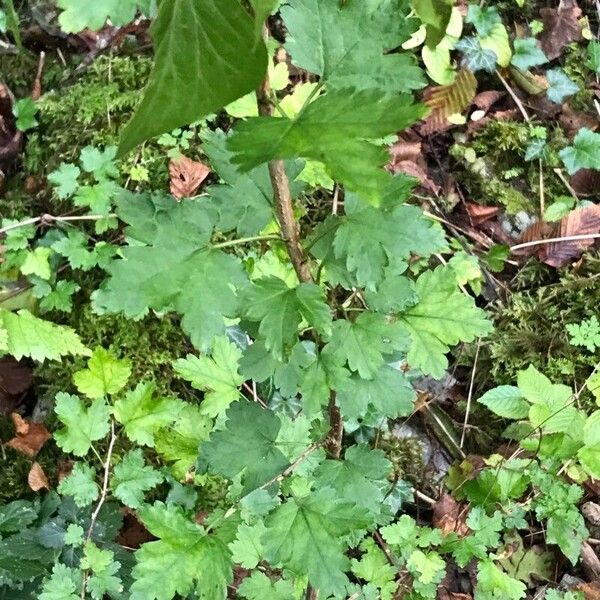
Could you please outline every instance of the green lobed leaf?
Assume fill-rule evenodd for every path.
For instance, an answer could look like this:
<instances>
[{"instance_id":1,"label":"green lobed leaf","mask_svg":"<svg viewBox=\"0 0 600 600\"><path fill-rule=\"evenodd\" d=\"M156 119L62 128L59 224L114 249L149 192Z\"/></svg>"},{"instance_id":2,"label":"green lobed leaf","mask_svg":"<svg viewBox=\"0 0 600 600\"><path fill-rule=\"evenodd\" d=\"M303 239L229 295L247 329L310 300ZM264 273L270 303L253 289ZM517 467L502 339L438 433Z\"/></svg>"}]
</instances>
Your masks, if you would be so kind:
<instances>
[{"instance_id":1,"label":"green lobed leaf","mask_svg":"<svg viewBox=\"0 0 600 600\"><path fill-rule=\"evenodd\" d=\"M384 148L369 141L394 133L407 127L426 113L426 109L421 105L413 104L409 95L390 97L384 93L376 90L357 91L337 90L318 97L293 119L281 118L251 118L239 124L228 145L235 154L234 162L240 165L242 170L247 171L263 163L276 159L303 157L322 161L326 166L329 175L346 186L348 190L355 191L374 203L378 203L393 177L382 168L388 159L388 154Z\"/></svg>"},{"instance_id":2,"label":"green lobed leaf","mask_svg":"<svg viewBox=\"0 0 600 600\"><path fill-rule=\"evenodd\" d=\"M73 380L79 392L92 399L101 398L117 393L125 386L131 373L131 366L128 360L119 359L115 357L108 351L101 347L96 347L88 361L87 368L73 373Z\"/></svg>"},{"instance_id":3,"label":"green lobed leaf","mask_svg":"<svg viewBox=\"0 0 600 600\"><path fill-rule=\"evenodd\" d=\"M514 47L514 53L511 60L511 64L520 69L526 71L532 67L539 66L548 62L548 60L544 53L539 46L538 42L535 38L529 37L530 38L519 39L515 39L513 43Z\"/></svg>"},{"instance_id":4,"label":"green lobed leaf","mask_svg":"<svg viewBox=\"0 0 600 600\"><path fill-rule=\"evenodd\" d=\"M498 416L505 418L516 419L522 419L528 417L529 406L523 399L523 395L518 387L506 385L502 385L494 388L488 391L477 400Z\"/></svg>"},{"instance_id":5,"label":"green lobed leaf","mask_svg":"<svg viewBox=\"0 0 600 600\"><path fill-rule=\"evenodd\" d=\"M81 577L80 572L76 569L68 567L60 563L58 563L53 566L51 577L45 581L37 600L80 600L79 592L81 583Z\"/></svg>"},{"instance_id":6,"label":"green lobed leaf","mask_svg":"<svg viewBox=\"0 0 600 600\"><path fill-rule=\"evenodd\" d=\"M498 8L494 6L486 7L481 7L476 4L469 4L468 11L465 21L473 25L481 38L487 37L492 31L496 24L501 24L502 22L501 18L498 12Z\"/></svg>"},{"instance_id":7,"label":"green lobed leaf","mask_svg":"<svg viewBox=\"0 0 600 600\"><path fill-rule=\"evenodd\" d=\"M100 491L99 485L95 482L96 473L95 469L83 463L76 462L71 473L61 481L57 489L60 494L67 495L72 497L77 507L83 508L90 505L98 498Z\"/></svg>"},{"instance_id":8,"label":"green lobed leaf","mask_svg":"<svg viewBox=\"0 0 600 600\"><path fill-rule=\"evenodd\" d=\"M267 51L261 39L256 39L254 24L238 0L207 0L199 3L194 0L171 0L160 4L158 15L151 29L155 50L155 63L144 97L133 118L122 133L119 150L122 155L144 140L193 122L257 88L262 81L267 69Z\"/></svg>"},{"instance_id":9,"label":"green lobed leaf","mask_svg":"<svg viewBox=\"0 0 600 600\"><path fill-rule=\"evenodd\" d=\"M150 490L163 481L163 475L151 467L146 465L144 459L141 449L137 448L128 452L114 468L111 480L111 486L114 494L122 503L131 508L138 508L144 503L144 493Z\"/></svg>"},{"instance_id":10,"label":"green lobed leaf","mask_svg":"<svg viewBox=\"0 0 600 600\"><path fill-rule=\"evenodd\" d=\"M585 65L598 75L600 74L600 42L593 40L589 42L587 49L587 55L588 59Z\"/></svg>"},{"instance_id":11,"label":"green lobed leaf","mask_svg":"<svg viewBox=\"0 0 600 600\"><path fill-rule=\"evenodd\" d=\"M600 134L593 131L583 126L576 134L571 146L565 148L558 153L569 173L572 175L582 168L587 168L600 170Z\"/></svg>"},{"instance_id":12,"label":"green lobed leaf","mask_svg":"<svg viewBox=\"0 0 600 600\"><path fill-rule=\"evenodd\" d=\"M579 91L580 87L568 77L562 69L557 68L546 71L546 76L549 86L546 93L548 99L557 104L562 104L566 98L575 94Z\"/></svg>"}]
</instances>

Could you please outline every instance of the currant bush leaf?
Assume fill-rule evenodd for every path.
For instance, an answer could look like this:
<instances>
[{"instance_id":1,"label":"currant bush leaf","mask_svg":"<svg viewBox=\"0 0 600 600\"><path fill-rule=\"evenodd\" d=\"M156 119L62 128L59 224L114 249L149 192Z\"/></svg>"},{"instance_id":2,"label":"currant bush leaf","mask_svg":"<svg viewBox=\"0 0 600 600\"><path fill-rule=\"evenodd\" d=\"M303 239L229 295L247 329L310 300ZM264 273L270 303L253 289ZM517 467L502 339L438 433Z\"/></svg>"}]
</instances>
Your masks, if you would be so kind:
<instances>
[{"instance_id":1,"label":"currant bush leaf","mask_svg":"<svg viewBox=\"0 0 600 600\"><path fill-rule=\"evenodd\" d=\"M57 489L60 494L72 496L75 503L80 508L90 505L98 498L100 491L99 487L95 481L96 472L94 468L82 463L76 463L71 473L61 481Z\"/></svg>"},{"instance_id":2,"label":"currant bush leaf","mask_svg":"<svg viewBox=\"0 0 600 600\"><path fill-rule=\"evenodd\" d=\"M284 350L294 345L298 339L298 328L303 319L320 333L327 335L331 329L331 315L329 306L325 303L323 291L316 285L311 283L302 283L293 288L288 287L284 281L276 277L270 277L257 280L245 291L243 299L246 317L251 320L260 322L259 333L264 340L265 348L273 353L276 358L281 358L284 354Z\"/></svg>"},{"instance_id":3,"label":"currant bush leaf","mask_svg":"<svg viewBox=\"0 0 600 600\"><path fill-rule=\"evenodd\" d=\"M232 582L232 566L230 553L225 543L218 536L206 533L204 529L185 516L181 510L174 506L157 503L150 507L143 507L139 512L139 517L150 533L159 540L146 543L136 552L137 565L133 569L134 582L131 587L131 600L171 600L178 594L184 597L196 589L202 599L215 600L226 597L228 584Z\"/></svg>"},{"instance_id":4,"label":"currant bush leaf","mask_svg":"<svg viewBox=\"0 0 600 600\"><path fill-rule=\"evenodd\" d=\"M110 550L98 548L93 542L87 542L84 548L84 555L81 560L80 567L91 571L87 584L87 589L94 600L102 600L108 595L112 597L123 592L123 586L120 578L116 575L121 567L120 563L114 560L114 553Z\"/></svg>"},{"instance_id":5,"label":"currant bush leaf","mask_svg":"<svg viewBox=\"0 0 600 600\"><path fill-rule=\"evenodd\" d=\"M417 280L415 288L420 300L416 305L401 313L399 320L410 334L413 343L408 352L408 362L414 367L437 378L442 376L448 364L445 354L449 351L449 347L463 341L472 341L478 336L484 336L491 331L492 325L486 318L484 312L475 306L473 300L458 290L452 271L439 266L434 270L424 272Z\"/></svg>"},{"instance_id":6,"label":"currant bush leaf","mask_svg":"<svg viewBox=\"0 0 600 600\"><path fill-rule=\"evenodd\" d=\"M195 346L206 351L215 336L225 332L223 316L236 316L238 302L233 287L243 287L247 280L239 259L209 246L214 216L205 204L192 200L176 204L170 196L125 196L118 203L118 214L129 226L125 232L136 243L122 249L123 259L114 260L107 268L110 278L94 295L94 304L101 312L122 312L130 318L138 318L150 309L161 311L174 309L183 315L182 328L190 335Z\"/></svg>"},{"instance_id":7,"label":"currant bush leaf","mask_svg":"<svg viewBox=\"0 0 600 600\"><path fill-rule=\"evenodd\" d=\"M83 5L75 0L58 0L57 5L64 10L59 16L59 23L64 33L78 33L87 28L94 30L101 30L108 18L114 26L123 26L130 22L134 19L138 6L144 3L137 0L103 0Z\"/></svg>"},{"instance_id":8,"label":"currant bush leaf","mask_svg":"<svg viewBox=\"0 0 600 600\"><path fill-rule=\"evenodd\" d=\"M232 561L246 569L254 569L263 558L264 551L264 547L261 539L267 531L263 521L259 521L255 524L250 526L242 523L238 528L235 540L229 544L229 548L232 554Z\"/></svg>"},{"instance_id":9,"label":"currant bush leaf","mask_svg":"<svg viewBox=\"0 0 600 600\"><path fill-rule=\"evenodd\" d=\"M416 27L416 20L407 18L410 8L409 2L386 0L376 6L356 0L350 0L342 5L331 2L322 3L317 0L293 0L282 7L281 14L289 34L285 46L295 65L320 76L329 90L345 88L366 89L378 89L388 92L406 92L424 87L426 82L412 55L388 51L397 48L408 39ZM374 36L370 33L375 26L381 32L380 23L388 18L386 35Z\"/></svg>"},{"instance_id":10,"label":"currant bush leaf","mask_svg":"<svg viewBox=\"0 0 600 600\"><path fill-rule=\"evenodd\" d=\"M129 150L142 141L195 121L208 114L217 110L258 87L267 71L267 51L261 39L256 39L253 22L238 0L211 0L200 4L192 0L176 0L161 4L152 31L155 50L155 63L145 95L132 120L123 131L119 150L121 154ZM189 69L194 64L193 74Z\"/></svg>"},{"instance_id":11,"label":"currant bush leaf","mask_svg":"<svg viewBox=\"0 0 600 600\"><path fill-rule=\"evenodd\" d=\"M58 563L53 566L51 577L43 584L38 600L79 600L80 581L81 579L79 571L73 568L68 567L60 563Z\"/></svg>"},{"instance_id":12,"label":"currant bush leaf","mask_svg":"<svg viewBox=\"0 0 600 600\"><path fill-rule=\"evenodd\" d=\"M490 390L477 400L500 417L514 419L518 419L527 418L529 411L529 405L524 401L522 393L518 387L513 386L503 385Z\"/></svg>"},{"instance_id":13,"label":"currant bush leaf","mask_svg":"<svg viewBox=\"0 0 600 600\"><path fill-rule=\"evenodd\" d=\"M90 450L92 442L105 437L109 430L109 408L103 399L95 399L88 408L84 407L81 399L76 396L60 392L56 395L55 412L59 420L65 427L56 431L54 437L59 447L65 452L71 452L77 456L84 456Z\"/></svg>"},{"instance_id":14,"label":"currant bush leaf","mask_svg":"<svg viewBox=\"0 0 600 600\"><path fill-rule=\"evenodd\" d=\"M108 351L103 348L99 347L93 350L92 357L89 358L87 368L73 373L73 380L79 392L92 399L100 398L117 393L125 386L131 373L131 367L128 360L117 359Z\"/></svg>"},{"instance_id":15,"label":"currant bush leaf","mask_svg":"<svg viewBox=\"0 0 600 600\"><path fill-rule=\"evenodd\" d=\"M224 413L232 402L239 398L239 388L244 381L238 372L238 363L242 353L237 346L224 337L217 337L214 342L211 357L189 355L184 359L176 360L173 366L176 373L191 383L194 388L205 392L204 398L201 404L201 413L213 417Z\"/></svg>"},{"instance_id":16,"label":"currant bush leaf","mask_svg":"<svg viewBox=\"0 0 600 600\"><path fill-rule=\"evenodd\" d=\"M244 579L238 589L238 594L243 598L247 600L264 600L267 598L270 600L300 600L300 596L296 591L292 583L286 580L280 579L274 582L263 573L259 571L254 571L250 576Z\"/></svg>"},{"instance_id":17,"label":"currant bush leaf","mask_svg":"<svg viewBox=\"0 0 600 600\"><path fill-rule=\"evenodd\" d=\"M378 203L391 180L391 175L382 169L388 158L385 148L368 141L380 138L405 128L424 115L427 110L421 105L413 104L411 98L406 95L387 97L384 93L373 90L350 92L343 90L331 92L318 98L305 108L295 119L279 118L251 118L239 124L228 145L235 154L234 162L247 171L273 159L278 159L302 157L322 161L326 165L328 173L334 180L344 183L348 190L355 191L374 203Z\"/></svg>"},{"instance_id":18,"label":"currant bush leaf","mask_svg":"<svg viewBox=\"0 0 600 600\"><path fill-rule=\"evenodd\" d=\"M232 405L227 412L227 428L223 431L216 431L211 434L209 441L202 444L200 448L200 466L230 479L242 474L243 490L248 492L264 484L286 468L290 463L278 447L276 442L281 425L279 418L273 412L261 408L256 404L241 400Z\"/></svg>"},{"instance_id":19,"label":"currant bush leaf","mask_svg":"<svg viewBox=\"0 0 600 600\"><path fill-rule=\"evenodd\" d=\"M294 497L288 500L272 512L266 519L267 534L264 538L266 558L273 564L282 563L284 567L298 573L306 573L311 584L326 595L343 593L348 582L345 572L349 570L350 562L345 553L344 536L369 524L370 518L362 509L353 502L347 502L337 498L332 488L325 488L301 498Z\"/></svg>"},{"instance_id":20,"label":"currant bush leaf","mask_svg":"<svg viewBox=\"0 0 600 600\"><path fill-rule=\"evenodd\" d=\"M146 465L140 448L129 451L123 458L120 463L115 466L111 480L111 484L114 495L124 504L131 508L138 508L144 502L144 493L148 491L163 481L163 475L151 467Z\"/></svg>"}]
</instances>

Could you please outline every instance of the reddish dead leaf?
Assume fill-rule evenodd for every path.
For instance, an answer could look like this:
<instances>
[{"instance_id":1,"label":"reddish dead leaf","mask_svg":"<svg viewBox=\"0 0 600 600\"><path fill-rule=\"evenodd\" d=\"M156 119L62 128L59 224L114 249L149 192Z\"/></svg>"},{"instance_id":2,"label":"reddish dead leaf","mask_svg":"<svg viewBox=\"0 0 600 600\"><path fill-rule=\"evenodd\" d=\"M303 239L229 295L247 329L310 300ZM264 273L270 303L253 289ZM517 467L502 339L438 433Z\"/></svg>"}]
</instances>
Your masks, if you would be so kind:
<instances>
[{"instance_id":1,"label":"reddish dead leaf","mask_svg":"<svg viewBox=\"0 0 600 600\"><path fill-rule=\"evenodd\" d=\"M70 460L59 460L57 466L58 467L57 472L57 479L59 483L65 478L70 475L73 469L74 462Z\"/></svg>"},{"instance_id":2,"label":"reddish dead leaf","mask_svg":"<svg viewBox=\"0 0 600 600\"><path fill-rule=\"evenodd\" d=\"M392 146L390 150L392 158L387 168L393 173L402 172L419 180L421 186L436 195L439 194L440 188L429 176L426 163L423 155L421 142L401 140Z\"/></svg>"},{"instance_id":3,"label":"reddish dead leaf","mask_svg":"<svg viewBox=\"0 0 600 600\"><path fill-rule=\"evenodd\" d=\"M583 583L574 587L574 589L580 591L584 594L585 600L600 600L600 582L596 581L591 583Z\"/></svg>"},{"instance_id":4,"label":"reddish dead leaf","mask_svg":"<svg viewBox=\"0 0 600 600\"><path fill-rule=\"evenodd\" d=\"M547 239L551 237L556 237L556 225L542 221L537 221L527 228L522 234L518 241L518 244L522 244L535 241ZM511 251L512 253L518 256L532 256L539 253L540 249L544 246L540 245L535 245Z\"/></svg>"},{"instance_id":5,"label":"reddish dead leaf","mask_svg":"<svg viewBox=\"0 0 600 600\"><path fill-rule=\"evenodd\" d=\"M451 592L445 589L438 589L438 593L437 600L473 600L470 594L461 593L457 592Z\"/></svg>"},{"instance_id":6,"label":"reddish dead leaf","mask_svg":"<svg viewBox=\"0 0 600 600\"><path fill-rule=\"evenodd\" d=\"M592 130L596 130L599 124L598 119L586 113L572 109L569 105L564 105L561 113L559 117L559 123L568 138L572 139L580 129L584 127Z\"/></svg>"},{"instance_id":7,"label":"reddish dead leaf","mask_svg":"<svg viewBox=\"0 0 600 600\"><path fill-rule=\"evenodd\" d=\"M24 419L17 413L12 413L11 415L17 434L14 438L7 442L6 445L23 454L32 458L36 456L46 442L50 439L51 435L43 424L28 421Z\"/></svg>"},{"instance_id":8,"label":"reddish dead leaf","mask_svg":"<svg viewBox=\"0 0 600 600\"><path fill-rule=\"evenodd\" d=\"M456 532L460 537L468 534L469 530L465 522L467 511L464 511L462 506L455 501L450 494L443 494L433 507L433 512L432 523L433 527L438 528L446 535L452 532Z\"/></svg>"},{"instance_id":9,"label":"reddish dead leaf","mask_svg":"<svg viewBox=\"0 0 600 600\"><path fill-rule=\"evenodd\" d=\"M500 100L506 96L506 93L501 91L490 90L479 93L475 96L473 100L473 105L477 107L477 108L486 112L495 104Z\"/></svg>"},{"instance_id":10,"label":"reddish dead leaf","mask_svg":"<svg viewBox=\"0 0 600 600\"><path fill-rule=\"evenodd\" d=\"M557 237L566 237L600 233L600 206L594 205L572 211L560 221ZM577 240L555 242L542 246L542 253L539 257L547 264L554 267L560 267L565 265L571 260L580 256L584 251L595 243L595 238L586 238Z\"/></svg>"},{"instance_id":11,"label":"reddish dead leaf","mask_svg":"<svg viewBox=\"0 0 600 600\"><path fill-rule=\"evenodd\" d=\"M570 178L570 185L577 194L581 196L589 196L596 195L600 187L600 171L589 169L581 169Z\"/></svg>"},{"instance_id":12,"label":"reddish dead leaf","mask_svg":"<svg viewBox=\"0 0 600 600\"><path fill-rule=\"evenodd\" d=\"M490 206L485 206L466 201L465 205L470 218L473 224L479 224L489 220L497 216L501 211L500 207Z\"/></svg>"},{"instance_id":13,"label":"reddish dead leaf","mask_svg":"<svg viewBox=\"0 0 600 600\"><path fill-rule=\"evenodd\" d=\"M419 130L422 135L428 135L432 133L444 131L453 126L448 120L449 116L463 113L470 105L475 95L477 87L477 81L471 70L463 69L457 73L454 83L449 85L430 88L425 92L423 101L431 110L430 114L421 125Z\"/></svg>"},{"instance_id":14,"label":"reddish dead leaf","mask_svg":"<svg viewBox=\"0 0 600 600\"><path fill-rule=\"evenodd\" d=\"M581 25L579 21L582 13L575 0L561 0L559 4L558 8L544 8L539 11L544 25L544 28L539 38L543 51L550 60L557 58L560 54L562 49L569 43L583 39Z\"/></svg>"},{"instance_id":15,"label":"reddish dead leaf","mask_svg":"<svg viewBox=\"0 0 600 600\"><path fill-rule=\"evenodd\" d=\"M31 489L36 492L42 489L50 490L50 486L47 477L39 463L34 462L29 472L28 477L28 484Z\"/></svg>"},{"instance_id":16,"label":"reddish dead leaf","mask_svg":"<svg viewBox=\"0 0 600 600\"><path fill-rule=\"evenodd\" d=\"M200 162L195 161L183 155L180 159L172 159L169 165L170 181L170 189L173 196L178 200L193 196L207 176L210 174L211 170L208 166Z\"/></svg>"}]
</instances>

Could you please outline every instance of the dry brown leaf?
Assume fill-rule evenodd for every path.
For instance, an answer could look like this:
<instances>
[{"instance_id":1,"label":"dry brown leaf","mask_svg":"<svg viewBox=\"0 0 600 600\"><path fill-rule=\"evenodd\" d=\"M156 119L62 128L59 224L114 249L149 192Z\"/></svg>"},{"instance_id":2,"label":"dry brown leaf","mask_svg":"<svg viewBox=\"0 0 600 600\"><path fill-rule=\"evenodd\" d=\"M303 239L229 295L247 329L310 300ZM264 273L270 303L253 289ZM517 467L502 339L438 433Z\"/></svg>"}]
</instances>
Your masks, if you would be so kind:
<instances>
[{"instance_id":1,"label":"dry brown leaf","mask_svg":"<svg viewBox=\"0 0 600 600\"><path fill-rule=\"evenodd\" d=\"M0 357L0 414L8 415L13 412L22 402L33 382L33 376L31 368L23 361L17 361L13 357Z\"/></svg>"},{"instance_id":2,"label":"dry brown leaf","mask_svg":"<svg viewBox=\"0 0 600 600\"><path fill-rule=\"evenodd\" d=\"M471 71L467 69L462 69L457 74L454 82L447 86L440 86L431 88L424 93L424 102L432 111L421 125L419 130L422 135L427 135L449 129L453 125L448 120L449 116L463 113L471 104L475 96L477 87L477 80Z\"/></svg>"},{"instance_id":3,"label":"dry brown leaf","mask_svg":"<svg viewBox=\"0 0 600 600\"><path fill-rule=\"evenodd\" d=\"M13 109L14 97L9 88L0 81L0 171L7 166L20 154L23 144L23 133L17 129L14 116L12 110Z\"/></svg>"},{"instance_id":4,"label":"dry brown leaf","mask_svg":"<svg viewBox=\"0 0 600 600\"><path fill-rule=\"evenodd\" d=\"M28 477L28 484L31 489L36 492L42 489L50 490L50 485L41 465L36 462L34 462L29 472Z\"/></svg>"},{"instance_id":5,"label":"dry brown leaf","mask_svg":"<svg viewBox=\"0 0 600 600\"><path fill-rule=\"evenodd\" d=\"M583 583L578 585L573 589L580 591L584 594L585 600L600 600L600 582L596 581L591 583Z\"/></svg>"},{"instance_id":6,"label":"dry brown leaf","mask_svg":"<svg viewBox=\"0 0 600 600\"><path fill-rule=\"evenodd\" d=\"M171 160L169 165L170 181L170 189L173 196L178 200L193 196L200 186L210 173L211 169L207 165L184 156L180 158Z\"/></svg>"},{"instance_id":7,"label":"dry brown leaf","mask_svg":"<svg viewBox=\"0 0 600 600\"><path fill-rule=\"evenodd\" d=\"M467 511L463 510L463 507L454 500L451 495L446 493L442 495L433 507L433 512L432 523L433 527L438 528L446 535L452 532L456 532L461 537L468 534L469 530L465 522Z\"/></svg>"},{"instance_id":8,"label":"dry brown leaf","mask_svg":"<svg viewBox=\"0 0 600 600\"><path fill-rule=\"evenodd\" d=\"M563 106L562 111L559 117L559 124L569 139L573 139L579 130L584 127L595 131L598 127L599 123L597 118L586 113L572 109L568 104Z\"/></svg>"},{"instance_id":9,"label":"dry brown leaf","mask_svg":"<svg viewBox=\"0 0 600 600\"><path fill-rule=\"evenodd\" d=\"M7 442L6 445L23 454L32 458L36 456L48 439L50 439L51 435L43 424L25 420L18 413L12 413L11 415L17 434L14 438Z\"/></svg>"},{"instance_id":10,"label":"dry brown leaf","mask_svg":"<svg viewBox=\"0 0 600 600\"><path fill-rule=\"evenodd\" d=\"M500 207L480 205L470 202L466 202L465 205L470 218L473 224L479 224L489 220L497 216L501 211Z\"/></svg>"},{"instance_id":11,"label":"dry brown leaf","mask_svg":"<svg viewBox=\"0 0 600 600\"><path fill-rule=\"evenodd\" d=\"M575 0L561 0L559 4L558 8L544 8L539 11L544 25L544 28L539 38L543 51L550 60L557 58L560 54L562 49L569 43L583 39L581 25L579 21L582 13Z\"/></svg>"},{"instance_id":12,"label":"dry brown leaf","mask_svg":"<svg viewBox=\"0 0 600 600\"><path fill-rule=\"evenodd\" d=\"M407 141L401 140L390 148L390 153L392 157L388 165L388 169L394 174L400 172L404 173L419 180L421 186L436 195L439 194L441 188L429 176L425 159L423 154L421 141Z\"/></svg>"},{"instance_id":13,"label":"dry brown leaf","mask_svg":"<svg viewBox=\"0 0 600 600\"><path fill-rule=\"evenodd\" d=\"M581 169L571 177L569 182L574 191L580 196L592 196L597 194L600 189L600 171L589 169Z\"/></svg>"},{"instance_id":14,"label":"dry brown leaf","mask_svg":"<svg viewBox=\"0 0 600 600\"><path fill-rule=\"evenodd\" d=\"M437 600L473 600L470 594L456 592L452 592L443 588L438 590L438 596Z\"/></svg>"}]
</instances>

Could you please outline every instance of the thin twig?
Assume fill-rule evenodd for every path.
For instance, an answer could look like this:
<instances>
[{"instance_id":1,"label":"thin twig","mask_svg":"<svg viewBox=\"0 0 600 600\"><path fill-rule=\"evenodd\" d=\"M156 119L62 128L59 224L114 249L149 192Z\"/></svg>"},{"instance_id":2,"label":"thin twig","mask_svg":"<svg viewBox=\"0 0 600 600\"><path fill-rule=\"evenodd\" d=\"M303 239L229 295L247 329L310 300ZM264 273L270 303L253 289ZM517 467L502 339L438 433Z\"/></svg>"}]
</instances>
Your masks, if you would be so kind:
<instances>
[{"instance_id":1,"label":"thin twig","mask_svg":"<svg viewBox=\"0 0 600 600\"><path fill-rule=\"evenodd\" d=\"M0 235L4 234L12 230L31 225L43 224L47 225L53 223L80 221L93 221L116 216L115 214L101 215L62 216L54 216L49 214L45 214L38 217L29 218L19 222L0 228Z\"/></svg>"},{"instance_id":2,"label":"thin twig","mask_svg":"<svg viewBox=\"0 0 600 600\"><path fill-rule=\"evenodd\" d=\"M496 70L496 73L505 88L515 103L520 112L527 123L530 123L530 118L523 104L519 98L511 87L498 70Z\"/></svg>"},{"instance_id":3,"label":"thin twig","mask_svg":"<svg viewBox=\"0 0 600 600\"><path fill-rule=\"evenodd\" d=\"M511 252L527 248L551 243L560 242L578 241L581 240L596 239L600 238L600 233L595 234L591 233L589 234L581 234L569 236L558 237L536 240L522 243L510 247Z\"/></svg>"},{"instance_id":4,"label":"thin twig","mask_svg":"<svg viewBox=\"0 0 600 600\"><path fill-rule=\"evenodd\" d=\"M98 503L91 517L87 534L85 540L87 544L91 538L93 530L99 514L107 498L109 484L111 460L113 451L117 438L115 432L114 420L111 419L111 436L104 466L104 474L102 490ZM87 581L87 572L84 572L81 591L81 599L84 600L85 596Z\"/></svg>"},{"instance_id":5,"label":"thin twig","mask_svg":"<svg viewBox=\"0 0 600 600\"><path fill-rule=\"evenodd\" d=\"M542 220L544 215L545 209L545 186L543 168L543 163L540 158L538 162L539 164L539 185L540 193L539 191L540 197L540 217Z\"/></svg>"},{"instance_id":6,"label":"thin twig","mask_svg":"<svg viewBox=\"0 0 600 600\"><path fill-rule=\"evenodd\" d=\"M471 376L470 381L467 400L467 404L465 414L460 442L460 448L463 449L470 413L473 393L474 383L478 360L481 343L481 339L479 339L477 344Z\"/></svg>"},{"instance_id":7,"label":"thin twig","mask_svg":"<svg viewBox=\"0 0 600 600\"><path fill-rule=\"evenodd\" d=\"M437 504L437 501L416 489L412 488L411 490L414 495L415 496L430 505L433 506Z\"/></svg>"},{"instance_id":8,"label":"thin twig","mask_svg":"<svg viewBox=\"0 0 600 600\"><path fill-rule=\"evenodd\" d=\"M212 248L222 248L234 246L252 242L256 241L279 240L282 238L278 235L274 234L268 234L266 235L261 235L231 240L225 242L219 243L212 245Z\"/></svg>"},{"instance_id":9,"label":"thin twig","mask_svg":"<svg viewBox=\"0 0 600 600\"><path fill-rule=\"evenodd\" d=\"M574 199L578 202L579 198L576 192L564 175L562 169L556 168L552 170L559 178L565 186Z\"/></svg>"},{"instance_id":10,"label":"thin twig","mask_svg":"<svg viewBox=\"0 0 600 600\"><path fill-rule=\"evenodd\" d=\"M323 442L318 442L312 444L305 449L303 453L296 458L287 468L265 483L256 489L265 489L282 480L289 475L314 451L323 446Z\"/></svg>"}]
</instances>

